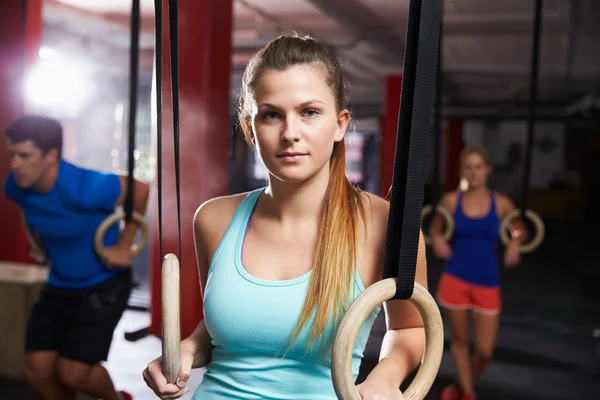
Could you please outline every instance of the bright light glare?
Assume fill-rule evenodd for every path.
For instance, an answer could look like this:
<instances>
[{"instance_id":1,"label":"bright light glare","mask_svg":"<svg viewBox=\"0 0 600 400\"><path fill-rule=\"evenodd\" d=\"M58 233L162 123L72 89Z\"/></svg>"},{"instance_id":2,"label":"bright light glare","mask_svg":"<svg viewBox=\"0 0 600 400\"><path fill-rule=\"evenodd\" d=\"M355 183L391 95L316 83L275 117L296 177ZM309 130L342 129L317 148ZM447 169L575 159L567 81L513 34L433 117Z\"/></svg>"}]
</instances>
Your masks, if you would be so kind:
<instances>
[{"instance_id":1,"label":"bright light glare","mask_svg":"<svg viewBox=\"0 0 600 400\"><path fill-rule=\"evenodd\" d=\"M38 54L40 58L42 58L46 59L51 58L57 56L57 52L55 50L45 47L43 47L39 49Z\"/></svg>"},{"instance_id":2,"label":"bright light glare","mask_svg":"<svg viewBox=\"0 0 600 400\"><path fill-rule=\"evenodd\" d=\"M36 67L31 73L26 83L25 87L27 98L34 104L39 107L51 107L57 109L62 109L68 112L72 112L79 108L88 99L91 94L91 89L89 83L89 79L81 69L56 59L50 60L41 60Z\"/></svg>"}]
</instances>

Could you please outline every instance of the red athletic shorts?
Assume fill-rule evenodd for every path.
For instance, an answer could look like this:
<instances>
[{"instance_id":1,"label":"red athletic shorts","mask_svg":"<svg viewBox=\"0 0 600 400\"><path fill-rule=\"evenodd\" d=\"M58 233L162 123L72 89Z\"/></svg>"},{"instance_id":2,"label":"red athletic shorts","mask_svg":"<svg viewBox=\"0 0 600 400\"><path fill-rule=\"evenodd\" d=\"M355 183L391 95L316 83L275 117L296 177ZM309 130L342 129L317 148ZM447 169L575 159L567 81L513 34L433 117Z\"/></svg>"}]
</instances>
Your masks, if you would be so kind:
<instances>
[{"instance_id":1,"label":"red athletic shorts","mask_svg":"<svg viewBox=\"0 0 600 400\"><path fill-rule=\"evenodd\" d=\"M492 287L473 284L449 274L443 273L440 279L437 290L437 299L441 306L450 310L465 310L469 309L482 314L499 314L501 307L501 296L499 287Z\"/></svg>"}]
</instances>

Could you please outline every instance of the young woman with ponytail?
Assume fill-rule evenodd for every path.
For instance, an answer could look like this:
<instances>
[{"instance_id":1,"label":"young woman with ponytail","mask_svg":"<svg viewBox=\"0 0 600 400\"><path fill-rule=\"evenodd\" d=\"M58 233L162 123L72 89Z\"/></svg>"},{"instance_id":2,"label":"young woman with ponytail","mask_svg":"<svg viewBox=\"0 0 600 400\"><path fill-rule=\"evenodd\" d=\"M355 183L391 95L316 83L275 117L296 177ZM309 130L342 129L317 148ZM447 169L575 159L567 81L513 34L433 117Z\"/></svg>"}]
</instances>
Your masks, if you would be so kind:
<instances>
[{"instance_id":1,"label":"young woman with ponytail","mask_svg":"<svg viewBox=\"0 0 600 400\"><path fill-rule=\"evenodd\" d=\"M337 326L349 304L367 287L381 279L389 204L378 196L356 190L346 178L344 136L351 119L340 64L331 50L313 39L291 35L277 38L256 54L246 68L240 97L239 120L247 141L255 150L268 171L268 186L248 193L212 199L199 207L193 222L205 317L193 334L181 342L181 369L178 385L167 384L159 358L150 363L143 374L147 383L160 398L178 398L189 390L186 384L192 368L206 367L207 371L193 398L197 400L222 399L284 399L321 400L336 399L331 377L331 350ZM379 362L358 389L363 399L403 399L398 387L420 362L424 348L423 322L415 307L403 300L385 303L388 331L385 336ZM378 309L373 312L362 326L354 349L353 372L357 376L366 343ZM426 266L424 246L421 238L416 280L426 287Z\"/></svg>"}]
</instances>

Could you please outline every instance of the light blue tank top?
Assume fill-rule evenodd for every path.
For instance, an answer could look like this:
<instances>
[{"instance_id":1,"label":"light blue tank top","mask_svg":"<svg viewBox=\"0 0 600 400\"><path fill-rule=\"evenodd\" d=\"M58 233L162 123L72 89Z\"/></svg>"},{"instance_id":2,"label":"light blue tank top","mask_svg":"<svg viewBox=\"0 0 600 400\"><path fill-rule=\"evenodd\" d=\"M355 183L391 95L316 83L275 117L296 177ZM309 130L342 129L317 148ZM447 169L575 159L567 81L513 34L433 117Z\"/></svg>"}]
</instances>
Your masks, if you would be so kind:
<instances>
[{"instance_id":1,"label":"light blue tank top","mask_svg":"<svg viewBox=\"0 0 600 400\"><path fill-rule=\"evenodd\" d=\"M262 188L249 193L239 206L211 262L204 295L204 310L205 324L215 346L203 380L194 394L193 400L235 399L288 400L336 400L331 377L330 351L325 358L321 350L321 340L317 341L311 349L307 349L309 329L312 324L307 325L290 349L289 340L303 305L311 273L294 279L279 281L259 279L249 274L242 265L242 249L245 236L255 205L263 189ZM353 377L357 377L364 350L374 321L381 308L377 308L369 316L359 331L353 353ZM353 301L365 288L357 272L355 272L355 290L351 291Z\"/></svg>"}]
</instances>

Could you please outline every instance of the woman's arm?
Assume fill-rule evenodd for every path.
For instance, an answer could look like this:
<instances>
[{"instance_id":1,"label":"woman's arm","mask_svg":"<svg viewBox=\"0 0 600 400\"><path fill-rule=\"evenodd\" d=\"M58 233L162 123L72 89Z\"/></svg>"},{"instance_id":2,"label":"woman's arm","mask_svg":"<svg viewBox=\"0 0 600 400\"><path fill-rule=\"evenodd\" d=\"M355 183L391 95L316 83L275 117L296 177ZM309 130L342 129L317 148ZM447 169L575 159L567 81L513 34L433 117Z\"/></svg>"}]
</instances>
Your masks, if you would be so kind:
<instances>
[{"instance_id":1,"label":"woman's arm","mask_svg":"<svg viewBox=\"0 0 600 400\"><path fill-rule=\"evenodd\" d=\"M239 195L214 198L202 204L196 211L193 222L194 240L199 276L201 296L204 295L211 259L233 218L238 206L245 197L245 193ZM181 346L182 353L186 351L193 355L193 361L192 368L199 368L207 365L210 361L213 347L211 338L206 328L205 321L201 320L191 335L182 341Z\"/></svg>"},{"instance_id":2,"label":"woman's arm","mask_svg":"<svg viewBox=\"0 0 600 400\"><path fill-rule=\"evenodd\" d=\"M193 358L191 369L200 368L208 365L211 359L211 352L213 348L212 342L205 325L204 320L201 320L192 334L181 342L180 348L182 353L190 354Z\"/></svg>"},{"instance_id":3,"label":"woman's arm","mask_svg":"<svg viewBox=\"0 0 600 400\"><path fill-rule=\"evenodd\" d=\"M397 389L404 380L420 363L424 354L425 340L424 323L417 308L410 301L395 300L384 303L386 318L387 331L383 340L380 355L380 361L367 378L368 381L377 382L382 382L393 385ZM419 242L415 280L427 289L427 271L425 245L421 231Z\"/></svg>"},{"instance_id":4,"label":"woman's arm","mask_svg":"<svg viewBox=\"0 0 600 400\"><path fill-rule=\"evenodd\" d=\"M218 210L220 205L219 198L202 204L197 210L194 217L193 226L195 250L199 275L200 287L201 294L203 297L207 280L210 261L208 247L210 243L211 233L220 225L220 221L216 220L216 216L222 215L222 210ZM211 338L206 328L205 321L201 320L192 334L181 342L181 352L187 352L193 355L193 361L192 368L199 368L207 365L210 361L213 347Z\"/></svg>"},{"instance_id":5,"label":"woman's arm","mask_svg":"<svg viewBox=\"0 0 600 400\"><path fill-rule=\"evenodd\" d=\"M213 348L212 341L206 327L204 320L202 320L191 335L180 342L181 365L176 385L168 383L162 369L162 357L157 358L149 363L143 374L144 380L159 398L179 398L189 390L186 384L193 368L198 368L208 365L211 359L211 353ZM193 226L194 238L201 292L203 295L207 281L210 259L230 221L226 219L223 215L233 215L236 204L230 201L220 201L216 199L207 202L200 206L194 215Z\"/></svg>"},{"instance_id":6,"label":"woman's arm","mask_svg":"<svg viewBox=\"0 0 600 400\"><path fill-rule=\"evenodd\" d=\"M512 240L519 243L523 243L527 241L529 236L527 230L523 221L523 216L519 216L511 221L509 228ZM504 195L496 193L496 197L498 208L498 213L501 220L505 218L505 216L511 212L516 209L516 207L512 200L508 197Z\"/></svg>"},{"instance_id":7,"label":"woman's arm","mask_svg":"<svg viewBox=\"0 0 600 400\"><path fill-rule=\"evenodd\" d=\"M441 237L445 228L445 222L443 217L434 211L434 216L430 225L429 234L432 239L439 238ZM456 206L456 192L450 192L443 195L438 204L443 207L447 210L452 213Z\"/></svg>"}]
</instances>

